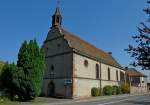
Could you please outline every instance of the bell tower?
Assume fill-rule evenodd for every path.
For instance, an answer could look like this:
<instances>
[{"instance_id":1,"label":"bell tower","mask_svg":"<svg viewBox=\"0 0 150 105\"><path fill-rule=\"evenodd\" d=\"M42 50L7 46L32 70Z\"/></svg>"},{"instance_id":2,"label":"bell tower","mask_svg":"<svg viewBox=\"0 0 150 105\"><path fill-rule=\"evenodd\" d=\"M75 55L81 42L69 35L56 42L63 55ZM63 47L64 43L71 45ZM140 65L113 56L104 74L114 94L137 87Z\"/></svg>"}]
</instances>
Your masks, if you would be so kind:
<instances>
[{"instance_id":1,"label":"bell tower","mask_svg":"<svg viewBox=\"0 0 150 105\"><path fill-rule=\"evenodd\" d=\"M57 27L61 27L62 19L62 17L60 13L59 6L57 6L54 14L52 17L52 27L50 28Z\"/></svg>"}]
</instances>

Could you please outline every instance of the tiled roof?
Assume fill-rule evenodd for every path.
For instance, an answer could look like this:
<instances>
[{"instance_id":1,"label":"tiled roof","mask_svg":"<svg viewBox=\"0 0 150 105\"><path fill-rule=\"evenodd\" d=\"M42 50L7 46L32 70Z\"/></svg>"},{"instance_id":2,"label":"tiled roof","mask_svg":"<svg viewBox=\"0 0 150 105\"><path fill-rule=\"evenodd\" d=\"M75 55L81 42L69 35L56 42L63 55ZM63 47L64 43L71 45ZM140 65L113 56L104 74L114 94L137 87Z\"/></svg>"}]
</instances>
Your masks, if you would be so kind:
<instances>
[{"instance_id":1,"label":"tiled roof","mask_svg":"<svg viewBox=\"0 0 150 105\"><path fill-rule=\"evenodd\" d=\"M129 76L133 76L134 78L134 76L141 77L148 77L142 73L138 71L134 68L128 68L128 70L126 70L126 74Z\"/></svg>"},{"instance_id":2,"label":"tiled roof","mask_svg":"<svg viewBox=\"0 0 150 105\"><path fill-rule=\"evenodd\" d=\"M117 67L122 69L121 65L110 55L112 54L109 54L100 49L99 49L85 41L74 35L73 34L66 31L62 29L62 33L64 34L64 37L68 42L71 48L75 49L75 51L77 51L79 53L85 54L91 57L99 60L104 63L112 66Z\"/></svg>"}]
</instances>

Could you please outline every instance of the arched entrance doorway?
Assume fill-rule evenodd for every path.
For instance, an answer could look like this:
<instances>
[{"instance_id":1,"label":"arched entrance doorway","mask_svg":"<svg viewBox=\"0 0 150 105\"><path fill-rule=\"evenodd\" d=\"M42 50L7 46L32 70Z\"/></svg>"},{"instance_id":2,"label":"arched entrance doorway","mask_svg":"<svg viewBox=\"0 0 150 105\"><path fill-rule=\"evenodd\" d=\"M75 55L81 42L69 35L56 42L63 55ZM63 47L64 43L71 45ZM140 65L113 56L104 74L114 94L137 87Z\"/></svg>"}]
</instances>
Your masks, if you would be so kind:
<instances>
[{"instance_id":1,"label":"arched entrance doorway","mask_svg":"<svg viewBox=\"0 0 150 105\"><path fill-rule=\"evenodd\" d=\"M49 97L54 97L55 95L55 86L53 82L52 81L48 84L47 95Z\"/></svg>"}]
</instances>

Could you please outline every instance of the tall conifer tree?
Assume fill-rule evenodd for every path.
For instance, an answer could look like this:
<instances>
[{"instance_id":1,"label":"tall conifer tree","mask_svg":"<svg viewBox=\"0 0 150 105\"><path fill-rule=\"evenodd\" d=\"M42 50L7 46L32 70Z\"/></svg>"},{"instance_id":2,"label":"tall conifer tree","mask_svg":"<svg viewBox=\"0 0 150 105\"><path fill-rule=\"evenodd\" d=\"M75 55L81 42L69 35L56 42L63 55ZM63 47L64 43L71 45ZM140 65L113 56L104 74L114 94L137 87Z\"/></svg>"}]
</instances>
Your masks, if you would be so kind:
<instances>
[{"instance_id":1,"label":"tall conifer tree","mask_svg":"<svg viewBox=\"0 0 150 105\"><path fill-rule=\"evenodd\" d=\"M40 96L39 95L41 91L41 83L43 78L44 64L44 54L40 48L39 48L37 43L36 40L30 40L30 41L28 44L26 40L22 45L19 51L17 65L19 69L18 74L17 81L19 81L18 90L19 90L17 94L21 100L30 100L38 96Z\"/></svg>"}]
</instances>

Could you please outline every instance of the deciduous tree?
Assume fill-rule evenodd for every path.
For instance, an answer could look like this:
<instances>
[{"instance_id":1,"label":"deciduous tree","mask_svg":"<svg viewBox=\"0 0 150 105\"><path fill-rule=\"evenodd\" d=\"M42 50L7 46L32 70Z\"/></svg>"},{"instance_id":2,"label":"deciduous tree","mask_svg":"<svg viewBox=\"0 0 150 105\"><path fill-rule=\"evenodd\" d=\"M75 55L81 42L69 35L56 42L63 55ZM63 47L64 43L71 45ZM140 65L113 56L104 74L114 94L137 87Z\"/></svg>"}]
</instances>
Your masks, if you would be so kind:
<instances>
[{"instance_id":1,"label":"deciduous tree","mask_svg":"<svg viewBox=\"0 0 150 105\"><path fill-rule=\"evenodd\" d=\"M15 74L17 71L18 70L16 65L13 63L14 64L10 64L6 63L3 68L0 79L1 81L1 88L4 92L5 90L6 95L7 94L12 100L13 98L16 94L16 90L17 92L16 88L15 75Z\"/></svg>"},{"instance_id":2,"label":"deciduous tree","mask_svg":"<svg viewBox=\"0 0 150 105\"><path fill-rule=\"evenodd\" d=\"M135 59L133 63L131 64L134 66L139 66L143 69L148 70L150 69L150 26L149 28L150 16L147 23L147 26L146 23L141 22L141 27L138 27L138 30L139 34L132 37L135 40L136 44L137 45L129 45L128 49L125 50L132 56L130 57L133 57ZM147 13L146 14L150 15L150 9L149 7L143 10ZM150 1L147 1L148 4L150 4Z\"/></svg>"}]
</instances>

